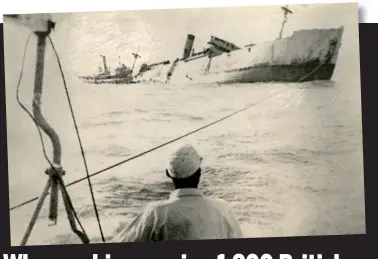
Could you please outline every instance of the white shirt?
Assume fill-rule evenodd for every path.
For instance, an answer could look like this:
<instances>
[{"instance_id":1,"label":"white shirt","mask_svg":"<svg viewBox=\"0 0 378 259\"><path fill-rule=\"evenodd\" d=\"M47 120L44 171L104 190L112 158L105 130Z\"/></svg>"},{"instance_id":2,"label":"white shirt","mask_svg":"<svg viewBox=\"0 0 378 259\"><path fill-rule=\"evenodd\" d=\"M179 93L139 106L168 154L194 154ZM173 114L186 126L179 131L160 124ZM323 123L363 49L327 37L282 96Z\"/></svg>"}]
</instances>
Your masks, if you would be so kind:
<instances>
[{"instance_id":1,"label":"white shirt","mask_svg":"<svg viewBox=\"0 0 378 259\"><path fill-rule=\"evenodd\" d=\"M205 197L199 189L178 189L171 193L170 198L167 200L150 204L129 226L118 233L111 242L141 242L154 241L177 240L223 239L242 238L242 233L238 222L227 203L222 200Z\"/></svg>"}]
</instances>

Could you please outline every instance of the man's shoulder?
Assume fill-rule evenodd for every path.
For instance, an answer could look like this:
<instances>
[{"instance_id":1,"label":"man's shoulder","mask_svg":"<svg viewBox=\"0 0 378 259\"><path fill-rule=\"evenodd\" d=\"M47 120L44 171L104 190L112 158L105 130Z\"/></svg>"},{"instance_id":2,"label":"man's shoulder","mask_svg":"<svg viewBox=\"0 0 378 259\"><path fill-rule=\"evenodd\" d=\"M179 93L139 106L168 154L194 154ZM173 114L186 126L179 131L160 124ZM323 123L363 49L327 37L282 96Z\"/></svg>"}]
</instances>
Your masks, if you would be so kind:
<instances>
[{"instance_id":1,"label":"man's shoulder","mask_svg":"<svg viewBox=\"0 0 378 259\"><path fill-rule=\"evenodd\" d=\"M175 205L181 200L177 199L165 199L167 200L163 200L151 202L147 205L145 209L145 213L157 213L165 210L170 208ZM227 211L231 211L231 206L230 208L229 202L223 199L209 196L203 196L203 199L207 202L220 209Z\"/></svg>"},{"instance_id":2,"label":"man's shoulder","mask_svg":"<svg viewBox=\"0 0 378 259\"><path fill-rule=\"evenodd\" d=\"M223 199L209 196L205 196L205 199L210 202L221 206L226 207L228 208L229 206L229 202Z\"/></svg>"},{"instance_id":3,"label":"man's shoulder","mask_svg":"<svg viewBox=\"0 0 378 259\"><path fill-rule=\"evenodd\" d=\"M167 206L170 202L170 200L158 200L160 201L155 201L151 202L146 206L145 211L148 212L152 213L153 212L158 211L163 208Z\"/></svg>"}]
</instances>

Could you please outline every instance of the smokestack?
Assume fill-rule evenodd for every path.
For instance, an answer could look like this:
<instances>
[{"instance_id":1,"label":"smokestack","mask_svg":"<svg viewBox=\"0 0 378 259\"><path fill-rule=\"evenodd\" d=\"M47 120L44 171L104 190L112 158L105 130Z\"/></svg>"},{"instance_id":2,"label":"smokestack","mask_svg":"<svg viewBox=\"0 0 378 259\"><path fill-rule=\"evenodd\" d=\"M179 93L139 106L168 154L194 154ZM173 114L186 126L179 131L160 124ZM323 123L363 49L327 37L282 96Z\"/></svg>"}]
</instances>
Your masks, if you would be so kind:
<instances>
[{"instance_id":1,"label":"smokestack","mask_svg":"<svg viewBox=\"0 0 378 259\"><path fill-rule=\"evenodd\" d=\"M108 73L108 68L106 62L106 57L102 55L99 55L102 57L103 61L104 73Z\"/></svg>"},{"instance_id":2,"label":"smokestack","mask_svg":"<svg viewBox=\"0 0 378 259\"><path fill-rule=\"evenodd\" d=\"M183 58L184 60L188 58L189 56L190 58L191 51L193 47L195 36L191 34L188 34L187 37L186 42L184 48Z\"/></svg>"}]
</instances>

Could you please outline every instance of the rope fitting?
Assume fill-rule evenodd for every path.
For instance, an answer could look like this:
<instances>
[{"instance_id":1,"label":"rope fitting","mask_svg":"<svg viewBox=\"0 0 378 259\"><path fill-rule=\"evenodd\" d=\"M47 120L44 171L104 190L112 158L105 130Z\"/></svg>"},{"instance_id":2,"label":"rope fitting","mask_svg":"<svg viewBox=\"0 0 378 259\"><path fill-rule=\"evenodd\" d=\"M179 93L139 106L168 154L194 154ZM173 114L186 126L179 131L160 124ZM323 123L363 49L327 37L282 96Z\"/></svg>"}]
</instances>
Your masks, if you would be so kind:
<instances>
[{"instance_id":1,"label":"rope fitting","mask_svg":"<svg viewBox=\"0 0 378 259\"><path fill-rule=\"evenodd\" d=\"M45 170L45 174L49 175L50 177L57 178L57 177L59 178L65 175L65 172L62 167L58 166L60 167L51 167Z\"/></svg>"}]
</instances>

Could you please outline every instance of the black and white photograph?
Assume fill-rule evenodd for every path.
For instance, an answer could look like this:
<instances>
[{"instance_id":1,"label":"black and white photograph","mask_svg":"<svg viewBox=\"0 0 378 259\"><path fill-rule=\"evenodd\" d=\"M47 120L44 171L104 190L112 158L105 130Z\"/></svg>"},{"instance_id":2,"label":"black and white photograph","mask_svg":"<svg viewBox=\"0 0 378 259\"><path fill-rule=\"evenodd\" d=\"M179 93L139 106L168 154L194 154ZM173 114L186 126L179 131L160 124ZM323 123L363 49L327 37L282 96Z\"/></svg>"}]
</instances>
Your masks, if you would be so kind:
<instances>
[{"instance_id":1,"label":"black and white photograph","mask_svg":"<svg viewBox=\"0 0 378 259\"><path fill-rule=\"evenodd\" d=\"M275 237L365 234L365 213L358 14L358 3L279 5L87 12L10 14L4 15L4 51L11 246L35 245L144 242Z\"/></svg>"}]
</instances>

